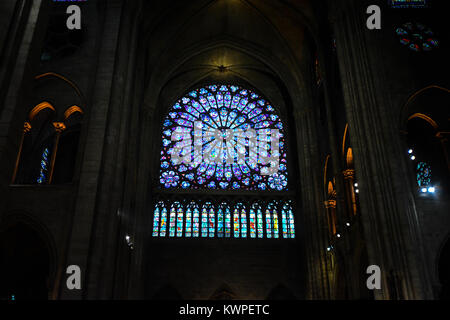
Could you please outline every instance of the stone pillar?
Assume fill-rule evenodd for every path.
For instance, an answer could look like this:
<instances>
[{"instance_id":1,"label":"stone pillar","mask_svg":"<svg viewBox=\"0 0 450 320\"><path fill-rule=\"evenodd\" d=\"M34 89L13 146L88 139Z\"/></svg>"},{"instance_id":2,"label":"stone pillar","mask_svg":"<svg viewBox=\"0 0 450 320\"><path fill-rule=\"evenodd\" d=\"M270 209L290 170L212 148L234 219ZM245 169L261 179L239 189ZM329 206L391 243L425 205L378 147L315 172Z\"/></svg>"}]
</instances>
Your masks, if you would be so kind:
<instances>
[{"instance_id":1,"label":"stone pillar","mask_svg":"<svg viewBox=\"0 0 450 320\"><path fill-rule=\"evenodd\" d=\"M60 138L61 134L66 128L65 124L61 122L54 122L53 125L55 129L56 133L55 139L51 156L50 168L50 172L48 182L48 184L52 184L53 176L58 148Z\"/></svg>"},{"instance_id":2,"label":"stone pillar","mask_svg":"<svg viewBox=\"0 0 450 320\"><path fill-rule=\"evenodd\" d=\"M348 219L352 219L353 217L357 215L357 206L355 190L354 184L355 182L355 170L351 169L346 169L343 173L345 185L346 195L347 206L349 210L348 211Z\"/></svg>"},{"instance_id":3,"label":"stone pillar","mask_svg":"<svg viewBox=\"0 0 450 320\"><path fill-rule=\"evenodd\" d=\"M104 187L109 184L114 171L110 161L106 161L105 156L109 160L113 159L110 154L111 147L116 148L116 135L118 129L109 123L112 117L117 120L117 108L121 101L112 101L115 97L115 90L119 91L120 84L114 76L117 68L117 52L119 48L119 34L124 0L111 0L104 3L103 32L98 36L99 46L97 70L93 93L89 107L89 117L88 126L83 130L87 130L87 137L83 155L78 194L76 200L72 228L65 265L77 265L81 268L82 276L82 290L68 290L65 285L61 283L61 299L105 298L99 291L110 290L111 282L106 288L101 288L102 279L98 276L101 268L107 274L114 270L109 261L105 261L105 253L96 248L105 248L104 243L99 243L99 239L104 240L114 238L109 228L103 225L105 221L105 210L110 210L107 217L111 221L117 218L117 209L105 207L105 203L111 200L110 189ZM106 246L108 250L115 245L108 242ZM126 46L123 50L129 50Z\"/></svg>"},{"instance_id":4,"label":"stone pillar","mask_svg":"<svg viewBox=\"0 0 450 320\"><path fill-rule=\"evenodd\" d=\"M3 169L0 175L0 181L6 182L1 185L8 185L13 171L18 148L20 141L20 128L23 124L22 120L13 121L14 110L23 108L25 96L22 92L24 83L23 79L29 74L29 61L33 38L36 30L36 25L41 7L41 0L35 1L17 1L15 11L16 21L11 21L10 31L10 35L1 48L2 60L0 63L0 164Z\"/></svg>"},{"instance_id":5,"label":"stone pillar","mask_svg":"<svg viewBox=\"0 0 450 320\"><path fill-rule=\"evenodd\" d=\"M326 210L323 206L323 200L320 196L322 188L322 169L320 166L318 147L318 137L317 120L314 108L308 108L304 107L304 110L296 112L295 117L297 128L297 134L300 183L302 206L295 219L305 226L303 230L303 240L305 244L305 252L306 264L308 272L307 285L307 298L315 300L326 299L330 299L330 292L328 274L328 269L327 248L329 244ZM305 98L306 103L309 100Z\"/></svg>"},{"instance_id":6,"label":"stone pillar","mask_svg":"<svg viewBox=\"0 0 450 320\"><path fill-rule=\"evenodd\" d=\"M19 146L19 148L13 173L12 179L11 180L11 184L14 184L16 180L17 175L21 159L21 157L23 149L23 144L27 134L28 133L31 131L31 125L29 122L25 122L24 125L24 127Z\"/></svg>"},{"instance_id":7,"label":"stone pillar","mask_svg":"<svg viewBox=\"0 0 450 320\"><path fill-rule=\"evenodd\" d=\"M389 89L384 87L389 70L376 48L383 42L378 37L376 30L372 31L366 28L367 12L370 1L345 0L337 2L330 1L330 11L333 15L335 35L347 116L351 130L351 136L355 157L355 168L358 173L361 208L365 215L361 215L370 263L380 266L382 273L382 289L375 291L375 299L390 299L394 294L388 291L390 286L389 275L392 269L396 276L396 282L400 285L396 289L402 292L400 296L406 299L429 299L433 297L429 281L429 272L425 263L425 253L412 188L408 183L406 159L401 156L402 149L399 135L391 113L392 108Z\"/></svg>"},{"instance_id":8,"label":"stone pillar","mask_svg":"<svg viewBox=\"0 0 450 320\"><path fill-rule=\"evenodd\" d=\"M324 202L324 203L327 213L328 222L330 238L335 236L336 234L336 200L328 200Z\"/></svg>"},{"instance_id":9,"label":"stone pillar","mask_svg":"<svg viewBox=\"0 0 450 320\"><path fill-rule=\"evenodd\" d=\"M450 172L450 161L448 151L448 138L450 134L450 132L438 132L436 135L436 136L439 140L441 143L442 147L442 151L444 155L449 172Z\"/></svg>"}]
</instances>

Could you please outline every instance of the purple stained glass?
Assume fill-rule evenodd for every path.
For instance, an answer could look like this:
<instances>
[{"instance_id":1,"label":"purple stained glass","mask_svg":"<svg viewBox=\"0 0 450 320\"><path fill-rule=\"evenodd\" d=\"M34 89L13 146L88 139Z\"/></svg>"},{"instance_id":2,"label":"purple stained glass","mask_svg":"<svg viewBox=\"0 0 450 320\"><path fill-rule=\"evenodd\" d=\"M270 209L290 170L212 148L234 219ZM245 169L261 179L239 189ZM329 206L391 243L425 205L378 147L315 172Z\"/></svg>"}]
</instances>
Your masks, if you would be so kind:
<instances>
[{"instance_id":1,"label":"purple stained glass","mask_svg":"<svg viewBox=\"0 0 450 320\"><path fill-rule=\"evenodd\" d=\"M420 23L412 23L410 22L403 25L395 30L396 35L399 37L399 42L403 45L407 47L411 50L417 52L423 52L430 51L439 47L439 41L436 39L432 30L424 25Z\"/></svg>"},{"instance_id":2,"label":"purple stained glass","mask_svg":"<svg viewBox=\"0 0 450 320\"><path fill-rule=\"evenodd\" d=\"M263 190L286 191L288 187L288 173L286 167L287 154L283 124L275 109L269 102L250 90L231 85L210 85L190 92L176 102L168 113L163 123L162 136L162 147L159 180L161 187L168 189L208 189L231 190ZM254 145L269 145L267 133L272 129L279 130L280 135L279 144L279 149L273 153L265 149L263 155L268 156L274 156L279 155L279 170L275 174L267 175L263 170L268 164L250 152ZM246 133L256 131L256 137L249 137ZM194 151L196 145L201 146L201 152ZM205 159L213 160L206 164ZM189 165L185 163L188 158Z\"/></svg>"}]
</instances>

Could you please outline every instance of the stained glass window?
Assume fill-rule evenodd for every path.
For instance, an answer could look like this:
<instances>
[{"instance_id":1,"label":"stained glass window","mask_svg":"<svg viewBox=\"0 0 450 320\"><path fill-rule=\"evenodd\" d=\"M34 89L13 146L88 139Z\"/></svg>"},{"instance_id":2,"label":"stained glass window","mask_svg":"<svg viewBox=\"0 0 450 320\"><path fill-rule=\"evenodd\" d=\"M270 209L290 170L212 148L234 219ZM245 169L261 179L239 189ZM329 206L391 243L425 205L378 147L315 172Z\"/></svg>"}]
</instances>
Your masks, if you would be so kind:
<instances>
[{"instance_id":1,"label":"stained glass window","mask_svg":"<svg viewBox=\"0 0 450 320\"><path fill-rule=\"evenodd\" d=\"M183 208L180 206L179 205L177 212L177 237L182 237L183 235L183 221L184 215Z\"/></svg>"},{"instance_id":2,"label":"stained glass window","mask_svg":"<svg viewBox=\"0 0 450 320\"><path fill-rule=\"evenodd\" d=\"M229 206L225 203L224 202L221 206L225 212L225 235L227 238L231 237L231 212Z\"/></svg>"},{"instance_id":3,"label":"stained glass window","mask_svg":"<svg viewBox=\"0 0 450 320\"><path fill-rule=\"evenodd\" d=\"M291 203L291 201L288 201L283 204L283 209L286 214L287 218L288 222L287 220L288 237L293 238L295 238L295 230L294 215Z\"/></svg>"},{"instance_id":4,"label":"stained glass window","mask_svg":"<svg viewBox=\"0 0 450 320\"><path fill-rule=\"evenodd\" d=\"M161 211L161 224L160 233L160 237L164 237L166 236L167 220L167 211L166 207L163 207Z\"/></svg>"},{"instance_id":5,"label":"stained glass window","mask_svg":"<svg viewBox=\"0 0 450 320\"><path fill-rule=\"evenodd\" d=\"M428 6L427 2L429 1L425 0L389 0L389 4L391 8L425 8Z\"/></svg>"},{"instance_id":6,"label":"stained glass window","mask_svg":"<svg viewBox=\"0 0 450 320\"><path fill-rule=\"evenodd\" d=\"M154 213L153 224L153 237L158 236L159 232L160 222L160 216L162 208L164 208L164 204L163 202L159 202L155 207Z\"/></svg>"},{"instance_id":7,"label":"stained glass window","mask_svg":"<svg viewBox=\"0 0 450 320\"><path fill-rule=\"evenodd\" d=\"M255 206L252 206L250 210L250 237L252 238L256 238L256 217Z\"/></svg>"},{"instance_id":8,"label":"stained glass window","mask_svg":"<svg viewBox=\"0 0 450 320\"><path fill-rule=\"evenodd\" d=\"M172 190L178 194L184 194L183 190L222 191L278 191L277 197L285 195L279 193L288 190L287 151L283 124L274 107L265 99L253 91L234 85L211 85L189 92L174 104L163 121L160 163L159 187L163 189L153 209L153 237L166 238L192 238L196 239L227 238L241 239L252 238L290 239L294 237L293 211L290 200L274 200L269 193L261 193L261 200L248 200L244 198L225 200L238 196L232 192L228 192L217 202L210 197L193 193L183 195L184 201L172 200L165 195Z\"/></svg>"},{"instance_id":9,"label":"stained glass window","mask_svg":"<svg viewBox=\"0 0 450 320\"><path fill-rule=\"evenodd\" d=\"M221 238L224 236L224 216L223 207L221 206L219 206L217 213L217 235L220 239Z\"/></svg>"},{"instance_id":10,"label":"stained glass window","mask_svg":"<svg viewBox=\"0 0 450 320\"><path fill-rule=\"evenodd\" d=\"M264 236L264 228L263 224L264 224L263 220L263 216L261 207L259 204L255 204L255 209L257 213L257 222L258 234L258 238L263 238Z\"/></svg>"},{"instance_id":11,"label":"stained glass window","mask_svg":"<svg viewBox=\"0 0 450 320\"><path fill-rule=\"evenodd\" d=\"M214 237L215 233L215 214L214 209L211 204L210 206L209 204L209 237Z\"/></svg>"},{"instance_id":12,"label":"stained glass window","mask_svg":"<svg viewBox=\"0 0 450 320\"><path fill-rule=\"evenodd\" d=\"M276 239L280 238L287 239L291 239L295 238L294 216L292 208L291 200L284 200L282 201L272 201L266 206L261 205L260 201L255 201L250 203L238 202L234 205L230 206L227 202L221 202L216 206L213 202L192 201L185 205L177 201L173 203L168 211L168 206L162 201L156 202L153 212L153 237L190 238L212 238L216 237L223 238L269 238ZM167 235L167 221L169 221L169 231Z\"/></svg>"},{"instance_id":13,"label":"stained glass window","mask_svg":"<svg viewBox=\"0 0 450 320\"><path fill-rule=\"evenodd\" d=\"M186 210L186 220L185 237L190 238L192 234L192 211L191 206L188 206Z\"/></svg>"},{"instance_id":14,"label":"stained glass window","mask_svg":"<svg viewBox=\"0 0 450 320\"><path fill-rule=\"evenodd\" d=\"M270 210L271 209L267 208L266 213L266 232L267 238L272 238L272 222Z\"/></svg>"},{"instance_id":15,"label":"stained glass window","mask_svg":"<svg viewBox=\"0 0 450 320\"><path fill-rule=\"evenodd\" d=\"M281 213L282 219L282 230L283 238L287 238L289 237L288 232L289 227L288 220L288 214L290 214L286 211L289 211L283 206Z\"/></svg>"},{"instance_id":16,"label":"stained glass window","mask_svg":"<svg viewBox=\"0 0 450 320\"><path fill-rule=\"evenodd\" d=\"M273 234L274 238L278 238L279 236L278 216L277 208L276 204L272 204L270 205L269 206L269 211L271 212L272 216L272 220Z\"/></svg>"},{"instance_id":17,"label":"stained glass window","mask_svg":"<svg viewBox=\"0 0 450 320\"><path fill-rule=\"evenodd\" d=\"M423 162L419 162L417 165L417 182L419 186L420 187L424 187L426 188L430 186L431 182L431 168L427 163Z\"/></svg>"},{"instance_id":18,"label":"stained glass window","mask_svg":"<svg viewBox=\"0 0 450 320\"><path fill-rule=\"evenodd\" d=\"M424 25L419 23L413 23L409 22L404 24L403 26L396 29L396 33L399 38L400 43L406 46L411 50L416 52L429 51L439 47L439 42L436 38L432 30Z\"/></svg>"},{"instance_id":19,"label":"stained glass window","mask_svg":"<svg viewBox=\"0 0 450 320\"><path fill-rule=\"evenodd\" d=\"M239 219L240 217L239 212L239 208L235 208L234 211L233 217L234 227L234 236L235 238L239 238L240 234L240 224Z\"/></svg>"},{"instance_id":20,"label":"stained glass window","mask_svg":"<svg viewBox=\"0 0 450 320\"><path fill-rule=\"evenodd\" d=\"M199 209L197 205L193 205L195 206L192 206L193 210L193 236L195 237L199 237Z\"/></svg>"},{"instance_id":21,"label":"stained glass window","mask_svg":"<svg viewBox=\"0 0 450 320\"><path fill-rule=\"evenodd\" d=\"M252 91L233 85L212 85L192 91L173 105L163 123L162 149L160 160L160 183L163 188L242 190L269 190L286 191L288 186L285 137L283 124L274 107L266 100ZM276 168L275 172L270 169Z\"/></svg>"},{"instance_id":22,"label":"stained glass window","mask_svg":"<svg viewBox=\"0 0 450 320\"><path fill-rule=\"evenodd\" d=\"M247 215L245 207L242 203L238 203L237 206L238 210L240 213L240 219L241 225L240 223L241 234L241 238L246 238L247 236Z\"/></svg>"},{"instance_id":23,"label":"stained glass window","mask_svg":"<svg viewBox=\"0 0 450 320\"><path fill-rule=\"evenodd\" d=\"M171 237L175 237L176 225L177 210L179 207L179 203L177 202L173 203L170 210L170 217L169 232L169 236Z\"/></svg>"},{"instance_id":24,"label":"stained glass window","mask_svg":"<svg viewBox=\"0 0 450 320\"><path fill-rule=\"evenodd\" d=\"M267 206L266 215L266 222L267 234L276 239L279 238L279 228L278 217L277 204L276 202L272 202Z\"/></svg>"},{"instance_id":25,"label":"stained glass window","mask_svg":"<svg viewBox=\"0 0 450 320\"><path fill-rule=\"evenodd\" d=\"M50 153L49 148L45 148L42 154L41 158L40 167L39 176L37 179L37 183L40 184L44 184L47 180L47 175L49 170L50 162Z\"/></svg>"},{"instance_id":26,"label":"stained glass window","mask_svg":"<svg viewBox=\"0 0 450 320\"><path fill-rule=\"evenodd\" d=\"M207 237L208 235L208 211L209 207L208 204L205 204L202 209L202 220L201 229L202 237Z\"/></svg>"}]
</instances>

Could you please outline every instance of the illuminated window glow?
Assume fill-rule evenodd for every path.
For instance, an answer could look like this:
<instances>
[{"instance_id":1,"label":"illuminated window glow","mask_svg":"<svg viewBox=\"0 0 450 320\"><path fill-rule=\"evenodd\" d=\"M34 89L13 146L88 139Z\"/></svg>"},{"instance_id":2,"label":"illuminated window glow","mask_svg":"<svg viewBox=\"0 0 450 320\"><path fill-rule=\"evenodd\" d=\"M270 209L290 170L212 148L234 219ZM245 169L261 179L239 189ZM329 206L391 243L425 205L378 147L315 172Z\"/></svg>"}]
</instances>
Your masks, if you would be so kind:
<instances>
[{"instance_id":1,"label":"illuminated window glow","mask_svg":"<svg viewBox=\"0 0 450 320\"><path fill-rule=\"evenodd\" d=\"M163 123L162 136L162 148L160 160L160 186L166 189L259 190L266 190L287 191L287 158L283 123L273 107L263 98L251 91L234 85L211 85L192 91L175 103L169 112ZM262 175L262 169L268 167L262 163L257 155L249 152L251 141L247 136L241 136L249 130L255 130L257 143L261 148L259 154L269 156L268 151L270 144L270 129L275 129L279 131L279 149L276 153L279 157L279 171L272 175ZM185 157L187 153L191 162L185 163L173 156L175 150L182 150L179 156ZM237 157L237 153L243 155L243 162L235 161L231 163L226 162L229 157ZM197 154L193 151L195 143L202 145L202 154ZM235 139L227 138L227 129L237 135ZM221 160L212 162L203 161L205 156ZM222 132L223 137L217 138L212 132ZM202 129L196 130L200 123ZM196 137L196 131L200 138Z\"/></svg>"},{"instance_id":2,"label":"illuminated window glow","mask_svg":"<svg viewBox=\"0 0 450 320\"><path fill-rule=\"evenodd\" d=\"M197 238L201 235L202 238L241 238L260 239L264 238L275 239L281 238L286 239L295 239L295 231L294 216L292 208L292 204L290 200L280 201L272 202L266 206L262 205L259 201L255 201L248 208L244 203L239 202L231 206L222 201L217 207L211 202L206 202L202 204L197 201L191 201L188 205L184 206L179 202L175 202L170 205L160 201L155 204L153 215L153 237L166 238L164 237L177 238ZM166 233L166 225L169 217L169 233ZM168 208L170 206L169 216L167 218ZM201 217L201 224L198 222Z\"/></svg>"}]
</instances>

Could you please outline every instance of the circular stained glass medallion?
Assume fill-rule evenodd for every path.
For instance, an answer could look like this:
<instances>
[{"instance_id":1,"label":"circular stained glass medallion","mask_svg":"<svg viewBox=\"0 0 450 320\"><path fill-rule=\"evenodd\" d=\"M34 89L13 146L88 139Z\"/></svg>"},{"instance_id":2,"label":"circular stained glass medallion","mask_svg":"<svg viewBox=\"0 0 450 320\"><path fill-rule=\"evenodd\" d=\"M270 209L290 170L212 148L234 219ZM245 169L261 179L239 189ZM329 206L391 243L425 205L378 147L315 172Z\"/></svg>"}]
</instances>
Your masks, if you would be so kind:
<instances>
[{"instance_id":1,"label":"circular stained glass medallion","mask_svg":"<svg viewBox=\"0 0 450 320\"><path fill-rule=\"evenodd\" d=\"M210 85L190 92L175 103L164 120L162 131L162 149L160 157L160 172L159 181L162 188L195 189L244 190L264 190L283 191L287 190L288 184L286 148L283 124L274 107L264 98L252 91L235 85ZM273 171L266 171L272 165L266 161L277 158L278 167L272 163ZM278 149L273 142L273 137L277 137ZM260 155L265 156L266 162L262 161ZM205 162L205 154L209 160Z\"/></svg>"},{"instance_id":2,"label":"circular stained glass medallion","mask_svg":"<svg viewBox=\"0 0 450 320\"><path fill-rule=\"evenodd\" d=\"M396 29L396 33L399 38L400 43L407 47L411 50L417 52L431 51L432 50L439 47L439 42L436 38L432 30L424 25L420 23L413 23L409 22Z\"/></svg>"}]
</instances>

